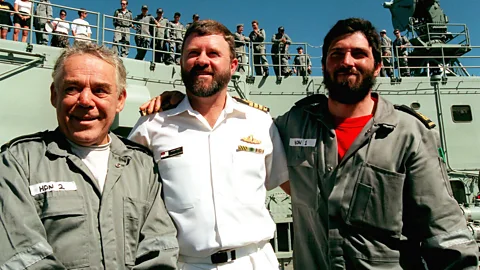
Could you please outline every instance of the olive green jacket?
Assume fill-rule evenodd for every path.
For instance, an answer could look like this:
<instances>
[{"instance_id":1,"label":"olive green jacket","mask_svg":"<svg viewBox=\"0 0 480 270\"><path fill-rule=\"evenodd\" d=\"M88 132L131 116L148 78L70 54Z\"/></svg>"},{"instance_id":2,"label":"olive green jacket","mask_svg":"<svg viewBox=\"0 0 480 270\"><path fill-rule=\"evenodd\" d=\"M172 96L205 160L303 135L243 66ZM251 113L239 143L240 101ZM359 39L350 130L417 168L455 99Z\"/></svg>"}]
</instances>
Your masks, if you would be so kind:
<instances>
[{"instance_id":1,"label":"olive green jacket","mask_svg":"<svg viewBox=\"0 0 480 270\"><path fill-rule=\"evenodd\" d=\"M108 171L102 195L94 177L81 159L70 152L70 145L58 130L43 132L18 138L3 147L0 159L0 269L162 269L176 269L178 250L175 227L167 213L160 194L161 184L156 166L149 152L141 146L110 134L111 140Z\"/></svg>"},{"instance_id":2,"label":"olive green jacket","mask_svg":"<svg viewBox=\"0 0 480 270\"><path fill-rule=\"evenodd\" d=\"M439 154L440 147L438 132L426 121L421 122L414 112L409 113L396 109L391 103L374 94L378 99L377 107L373 117L354 141L341 161L338 160L337 141L332 119L328 111L327 97L323 95L310 96L300 101L288 112L275 121L285 146L289 166L295 238L294 249L294 269L424 269L424 263L430 269L476 269L478 261L478 247L466 225L466 221L457 202L453 198L445 165Z\"/></svg>"}]
</instances>

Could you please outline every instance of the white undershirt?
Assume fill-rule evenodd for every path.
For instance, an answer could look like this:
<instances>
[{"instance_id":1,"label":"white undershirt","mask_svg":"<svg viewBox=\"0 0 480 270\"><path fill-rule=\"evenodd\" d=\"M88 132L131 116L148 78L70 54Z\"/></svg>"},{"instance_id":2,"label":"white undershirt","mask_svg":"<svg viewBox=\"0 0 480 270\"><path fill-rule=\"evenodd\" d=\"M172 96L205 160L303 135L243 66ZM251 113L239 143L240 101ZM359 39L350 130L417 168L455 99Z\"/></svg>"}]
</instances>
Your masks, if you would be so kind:
<instances>
[{"instance_id":1,"label":"white undershirt","mask_svg":"<svg viewBox=\"0 0 480 270\"><path fill-rule=\"evenodd\" d=\"M72 152L81 159L88 168L93 175L97 181L101 192L103 193L103 190L108 170L108 163L110 151L111 138L109 137L109 141L107 144L96 146L91 146L87 147L78 145L70 141L68 142L70 143Z\"/></svg>"},{"instance_id":2,"label":"white undershirt","mask_svg":"<svg viewBox=\"0 0 480 270\"><path fill-rule=\"evenodd\" d=\"M24 12L28 14L32 13L31 12L32 4L32 2L28 1L15 0L15 4L19 5L18 6L18 11L20 12Z\"/></svg>"}]
</instances>

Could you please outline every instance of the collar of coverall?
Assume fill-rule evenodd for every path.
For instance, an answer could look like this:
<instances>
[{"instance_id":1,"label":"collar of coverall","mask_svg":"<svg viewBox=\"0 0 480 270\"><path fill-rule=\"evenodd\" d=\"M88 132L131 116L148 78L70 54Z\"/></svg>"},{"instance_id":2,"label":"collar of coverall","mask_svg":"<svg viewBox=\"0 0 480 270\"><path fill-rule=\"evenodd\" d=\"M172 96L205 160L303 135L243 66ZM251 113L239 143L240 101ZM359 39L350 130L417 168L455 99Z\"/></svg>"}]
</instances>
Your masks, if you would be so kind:
<instances>
[{"instance_id":1,"label":"collar of coverall","mask_svg":"<svg viewBox=\"0 0 480 270\"><path fill-rule=\"evenodd\" d=\"M51 137L46 139L47 149L47 153L54 155L64 157L71 155L70 147L71 147L67 140L65 136L57 126ZM114 154L125 159L131 159L132 155L133 155L133 151L127 148L123 142L115 135L110 132L109 134L111 139L110 151Z\"/></svg>"},{"instance_id":2,"label":"collar of coverall","mask_svg":"<svg viewBox=\"0 0 480 270\"><path fill-rule=\"evenodd\" d=\"M330 114L328 110L328 99L326 95L320 94L316 94L307 97L296 102L295 105L302 107L308 113L313 115L328 127L330 127L332 122ZM393 104L379 96L379 94L375 92L372 92L371 95L378 100L376 110L373 117L375 124L386 127L392 129L396 127L398 123L398 118L394 112L395 110Z\"/></svg>"}]
</instances>

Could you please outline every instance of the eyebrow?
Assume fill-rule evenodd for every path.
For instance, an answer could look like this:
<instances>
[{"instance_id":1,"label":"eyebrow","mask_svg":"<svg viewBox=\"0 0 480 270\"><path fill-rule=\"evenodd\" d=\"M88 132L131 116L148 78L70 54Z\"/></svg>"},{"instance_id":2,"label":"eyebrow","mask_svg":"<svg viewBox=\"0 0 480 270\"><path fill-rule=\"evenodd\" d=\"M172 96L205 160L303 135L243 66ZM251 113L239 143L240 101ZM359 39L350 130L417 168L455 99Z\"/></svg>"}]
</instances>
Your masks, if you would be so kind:
<instances>
[{"instance_id":1,"label":"eyebrow","mask_svg":"<svg viewBox=\"0 0 480 270\"><path fill-rule=\"evenodd\" d=\"M63 85L79 85L83 84L80 80L70 79L66 79L63 81ZM94 83L90 85L96 88L99 87L106 88L111 89L109 88L113 87L111 84L103 82L94 82Z\"/></svg>"}]
</instances>

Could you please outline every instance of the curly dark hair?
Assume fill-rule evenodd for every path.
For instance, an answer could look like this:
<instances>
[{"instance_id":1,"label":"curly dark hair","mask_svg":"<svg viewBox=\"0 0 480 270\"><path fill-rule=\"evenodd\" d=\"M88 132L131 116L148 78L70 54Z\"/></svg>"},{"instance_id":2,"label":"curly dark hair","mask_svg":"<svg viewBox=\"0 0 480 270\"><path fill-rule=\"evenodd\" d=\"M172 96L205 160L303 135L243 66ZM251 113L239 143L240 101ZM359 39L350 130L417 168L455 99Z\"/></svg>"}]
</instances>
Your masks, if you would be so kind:
<instances>
[{"instance_id":1,"label":"curly dark hair","mask_svg":"<svg viewBox=\"0 0 480 270\"><path fill-rule=\"evenodd\" d=\"M323 46L322 51L322 65L326 65L326 58L330 47L333 42L338 38L345 35L352 34L356 32L361 32L367 38L368 42L372 49L372 53L375 61L375 66L379 65L382 61L381 56L381 46L380 37L376 29L370 21L364 19L358 18L347 18L349 19L340 20L332 27L325 37Z\"/></svg>"}]
</instances>

